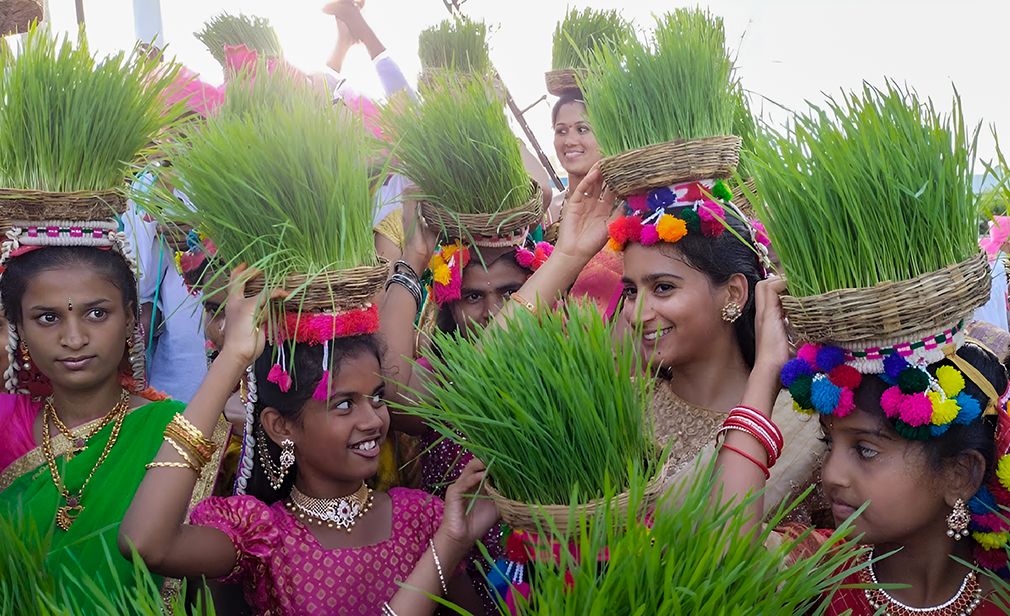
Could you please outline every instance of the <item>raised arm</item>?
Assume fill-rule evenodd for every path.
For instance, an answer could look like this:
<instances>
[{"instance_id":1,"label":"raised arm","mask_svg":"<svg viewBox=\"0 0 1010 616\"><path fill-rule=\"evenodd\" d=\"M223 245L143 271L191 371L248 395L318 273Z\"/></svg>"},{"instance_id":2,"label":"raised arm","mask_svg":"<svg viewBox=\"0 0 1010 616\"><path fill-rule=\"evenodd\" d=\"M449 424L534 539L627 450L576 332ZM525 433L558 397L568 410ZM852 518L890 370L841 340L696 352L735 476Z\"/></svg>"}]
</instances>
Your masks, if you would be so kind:
<instances>
[{"instance_id":1,"label":"raised arm","mask_svg":"<svg viewBox=\"0 0 1010 616\"><path fill-rule=\"evenodd\" d=\"M183 524L188 505L198 474L187 467L185 459L167 441L162 446L141 484L124 518L119 535L119 547L124 556L131 558L131 544L153 573L175 577L203 575L209 578L220 578L230 573L236 564L237 553L231 539L218 529ZM226 309L227 327L224 347L182 415L206 437L210 436L232 391L233 384L243 377L246 369L264 349L265 339L254 321L266 296L244 298L245 282L254 274L242 264L232 272ZM272 297L282 297L283 291L272 292Z\"/></svg>"}]
</instances>

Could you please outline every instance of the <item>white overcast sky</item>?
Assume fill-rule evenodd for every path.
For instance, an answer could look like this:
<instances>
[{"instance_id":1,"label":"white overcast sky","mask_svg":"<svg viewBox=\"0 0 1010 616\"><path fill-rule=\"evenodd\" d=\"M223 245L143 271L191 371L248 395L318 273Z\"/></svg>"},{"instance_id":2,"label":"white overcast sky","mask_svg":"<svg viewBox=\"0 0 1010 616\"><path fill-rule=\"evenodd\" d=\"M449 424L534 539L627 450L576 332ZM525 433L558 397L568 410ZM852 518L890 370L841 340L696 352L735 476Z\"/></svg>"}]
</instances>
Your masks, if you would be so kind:
<instances>
[{"instance_id":1,"label":"white overcast sky","mask_svg":"<svg viewBox=\"0 0 1010 616\"><path fill-rule=\"evenodd\" d=\"M1010 24L1010 0L882 0L860 1L820 0L713 0L706 5L724 18L728 44L739 49L739 74L748 90L791 108L802 108L805 100L820 101L824 92L858 88L863 80L880 85L886 76L915 87L921 95L931 97L940 109L949 109L954 84L960 92L968 122L984 121L979 155L988 160L994 153L989 123L1010 131L1010 80L1006 79L1007 29ZM498 28L490 39L492 59L522 109L545 93L543 73L550 69L551 33L568 6L620 9L642 29L651 28L653 14L681 5L659 0L593 0L589 2L562 0L466 0L463 11ZM321 68L333 45L337 31L331 18L320 13L320 0L161 0L163 32L170 53L212 83L221 83L221 69L193 34L209 18L222 11L267 17L276 28L289 61L310 73ZM410 79L420 70L416 54L418 32L448 16L442 0L366 0L365 17ZM103 51L131 46L134 38L133 0L84 0L88 32L92 45ZM343 71L361 91L379 95L381 91L364 49L351 50ZM548 153L552 154L549 106L543 102L525 114ZM52 22L57 31L75 27L74 0L50 0Z\"/></svg>"}]
</instances>

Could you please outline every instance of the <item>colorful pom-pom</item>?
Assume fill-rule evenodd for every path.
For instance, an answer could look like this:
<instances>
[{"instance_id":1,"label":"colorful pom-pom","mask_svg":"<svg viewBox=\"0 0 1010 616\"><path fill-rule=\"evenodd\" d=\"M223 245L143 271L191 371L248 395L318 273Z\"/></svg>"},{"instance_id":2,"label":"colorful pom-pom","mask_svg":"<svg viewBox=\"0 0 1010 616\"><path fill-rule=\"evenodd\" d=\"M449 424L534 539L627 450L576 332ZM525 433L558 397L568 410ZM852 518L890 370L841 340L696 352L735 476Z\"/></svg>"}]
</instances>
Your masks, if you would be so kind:
<instances>
[{"instance_id":1,"label":"colorful pom-pom","mask_svg":"<svg viewBox=\"0 0 1010 616\"><path fill-rule=\"evenodd\" d=\"M806 343L797 351L797 357L806 361L811 366L815 366L816 364L817 353L821 346L810 343Z\"/></svg>"},{"instance_id":2,"label":"colorful pom-pom","mask_svg":"<svg viewBox=\"0 0 1010 616\"><path fill-rule=\"evenodd\" d=\"M652 245L660 241L660 237L655 225L644 225L641 233L640 240L641 244L648 246L648 245Z\"/></svg>"},{"instance_id":3,"label":"colorful pom-pom","mask_svg":"<svg viewBox=\"0 0 1010 616\"><path fill-rule=\"evenodd\" d=\"M858 372L855 368L844 364L838 366L831 370L828 376L832 383L839 387L851 390L858 388L862 381L862 374Z\"/></svg>"},{"instance_id":4,"label":"colorful pom-pom","mask_svg":"<svg viewBox=\"0 0 1010 616\"><path fill-rule=\"evenodd\" d=\"M895 421L895 429L901 437L907 440L923 441L929 438L931 434L931 428L929 425L915 426L911 426L900 419Z\"/></svg>"},{"instance_id":5,"label":"colorful pom-pom","mask_svg":"<svg viewBox=\"0 0 1010 616\"><path fill-rule=\"evenodd\" d=\"M988 550L976 545L973 551L973 554L978 565L988 570L997 571L1006 567L1008 559L1006 551L1001 549Z\"/></svg>"},{"instance_id":6,"label":"colorful pom-pom","mask_svg":"<svg viewBox=\"0 0 1010 616\"><path fill-rule=\"evenodd\" d=\"M694 232L696 233L701 232L701 220L697 212L691 208L686 208L679 212L677 217L684 221L686 228L689 232Z\"/></svg>"},{"instance_id":7,"label":"colorful pom-pom","mask_svg":"<svg viewBox=\"0 0 1010 616\"><path fill-rule=\"evenodd\" d=\"M924 393L930 386L929 375L925 372L919 369L910 367L902 370L897 379L897 384L904 394L909 394Z\"/></svg>"},{"instance_id":8,"label":"colorful pom-pom","mask_svg":"<svg viewBox=\"0 0 1010 616\"><path fill-rule=\"evenodd\" d=\"M733 195L721 180L716 180L711 193L714 198L724 201L729 201L732 199Z\"/></svg>"},{"instance_id":9,"label":"colorful pom-pom","mask_svg":"<svg viewBox=\"0 0 1010 616\"><path fill-rule=\"evenodd\" d=\"M638 242L640 238L642 229L642 219L640 215L635 215L625 218L625 225L628 241L633 242Z\"/></svg>"},{"instance_id":10,"label":"colorful pom-pom","mask_svg":"<svg viewBox=\"0 0 1010 616\"><path fill-rule=\"evenodd\" d=\"M525 248L520 247L516 249L516 261L521 267L529 269L531 268L535 256L533 252Z\"/></svg>"},{"instance_id":11,"label":"colorful pom-pom","mask_svg":"<svg viewBox=\"0 0 1010 616\"><path fill-rule=\"evenodd\" d=\"M855 407L853 392L849 389L841 388L840 391L838 403L833 414L839 418L847 416Z\"/></svg>"},{"instance_id":12,"label":"colorful pom-pom","mask_svg":"<svg viewBox=\"0 0 1010 616\"><path fill-rule=\"evenodd\" d=\"M941 393L934 391L930 391L927 395L930 400L933 407L933 412L930 421L934 426L940 426L948 424L956 418L960 410L955 399L947 398Z\"/></svg>"},{"instance_id":13,"label":"colorful pom-pom","mask_svg":"<svg viewBox=\"0 0 1010 616\"><path fill-rule=\"evenodd\" d=\"M750 222L755 231L755 240L757 243L767 247L771 245L765 226L758 219L750 219Z\"/></svg>"},{"instance_id":14,"label":"colorful pom-pom","mask_svg":"<svg viewBox=\"0 0 1010 616\"><path fill-rule=\"evenodd\" d=\"M663 187L650 192L647 197L647 205L653 210L657 210L674 204L676 200L676 196L671 189L667 187Z\"/></svg>"},{"instance_id":15,"label":"colorful pom-pom","mask_svg":"<svg viewBox=\"0 0 1010 616\"><path fill-rule=\"evenodd\" d=\"M648 206L647 200L648 196L647 194L639 194L635 195L632 195L627 198L627 207L633 211L638 212L646 210Z\"/></svg>"},{"instance_id":16,"label":"colorful pom-pom","mask_svg":"<svg viewBox=\"0 0 1010 616\"><path fill-rule=\"evenodd\" d=\"M979 528L981 532L1005 532L1010 531L1010 522L1003 516L994 512L973 516L973 527Z\"/></svg>"},{"instance_id":17,"label":"colorful pom-pom","mask_svg":"<svg viewBox=\"0 0 1010 616\"><path fill-rule=\"evenodd\" d=\"M811 400L811 395L812 377L809 375L801 374L796 377L792 384L788 389L794 401L799 404L801 408L808 409L813 409L813 404Z\"/></svg>"},{"instance_id":18,"label":"colorful pom-pom","mask_svg":"<svg viewBox=\"0 0 1010 616\"><path fill-rule=\"evenodd\" d=\"M792 405L794 411L804 414L809 415L814 415L818 413L815 410L801 407L794 399Z\"/></svg>"},{"instance_id":19,"label":"colorful pom-pom","mask_svg":"<svg viewBox=\"0 0 1010 616\"><path fill-rule=\"evenodd\" d=\"M698 213L700 220L701 231L706 237L719 238L725 229L724 209L719 205L714 202L706 200L703 204L698 207Z\"/></svg>"},{"instance_id":20,"label":"colorful pom-pom","mask_svg":"<svg viewBox=\"0 0 1010 616\"><path fill-rule=\"evenodd\" d=\"M950 427L953 424L947 423L948 424L936 425L931 424L929 427L931 437L935 437L943 435Z\"/></svg>"},{"instance_id":21,"label":"colorful pom-pom","mask_svg":"<svg viewBox=\"0 0 1010 616\"><path fill-rule=\"evenodd\" d=\"M968 506L973 515L983 515L997 510L996 500L986 487L982 486L979 490L968 502Z\"/></svg>"},{"instance_id":22,"label":"colorful pom-pom","mask_svg":"<svg viewBox=\"0 0 1010 616\"><path fill-rule=\"evenodd\" d=\"M816 360L816 365L819 370L823 372L829 372L845 363L845 355L843 349L836 347L824 347L817 351Z\"/></svg>"},{"instance_id":23,"label":"colorful pom-pom","mask_svg":"<svg viewBox=\"0 0 1010 616\"><path fill-rule=\"evenodd\" d=\"M607 245L609 249L615 252L620 252L624 250L625 246L623 243L618 242L612 238L610 238Z\"/></svg>"},{"instance_id":24,"label":"colorful pom-pom","mask_svg":"<svg viewBox=\"0 0 1010 616\"><path fill-rule=\"evenodd\" d=\"M626 217L622 217L615 220L608 225L608 229L609 237L616 242L622 245L626 244L628 240L628 235L626 223Z\"/></svg>"},{"instance_id":25,"label":"colorful pom-pom","mask_svg":"<svg viewBox=\"0 0 1010 616\"><path fill-rule=\"evenodd\" d=\"M906 394L898 408L900 420L913 427L917 427L928 425L932 416L933 408L929 398L924 393Z\"/></svg>"},{"instance_id":26,"label":"colorful pom-pom","mask_svg":"<svg viewBox=\"0 0 1010 616\"><path fill-rule=\"evenodd\" d=\"M313 399L320 401L326 401L328 397L330 378L330 374L328 370L325 370L320 381L317 386L313 394Z\"/></svg>"},{"instance_id":27,"label":"colorful pom-pom","mask_svg":"<svg viewBox=\"0 0 1010 616\"><path fill-rule=\"evenodd\" d=\"M982 412L982 408L977 400L966 392L963 391L954 397L960 409L957 417L952 422L965 425L969 424L980 416Z\"/></svg>"},{"instance_id":28,"label":"colorful pom-pom","mask_svg":"<svg viewBox=\"0 0 1010 616\"><path fill-rule=\"evenodd\" d=\"M999 461L997 465L996 475L1001 485L1010 491L1010 456L1003 456Z\"/></svg>"},{"instance_id":29,"label":"colorful pom-pom","mask_svg":"<svg viewBox=\"0 0 1010 616\"><path fill-rule=\"evenodd\" d=\"M910 367L910 364L901 356L897 353L891 353L884 358L883 363L885 374L892 379L897 379L902 371Z\"/></svg>"},{"instance_id":30,"label":"colorful pom-pom","mask_svg":"<svg viewBox=\"0 0 1010 616\"><path fill-rule=\"evenodd\" d=\"M796 358L789 361L784 365L780 374L780 379L783 386L789 388L795 380L800 374L813 375L813 370L808 362L801 358Z\"/></svg>"},{"instance_id":31,"label":"colorful pom-pom","mask_svg":"<svg viewBox=\"0 0 1010 616\"><path fill-rule=\"evenodd\" d=\"M953 398L964 389L965 383L964 378L960 371L952 366L946 365L942 365L936 371L936 378L941 388L948 398Z\"/></svg>"},{"instance_id":32,"label":"colorful pom-pom","mask_svg":"<svg viewBox=\"0 0 1010 616\"><path fill-rule=\"evenodd\" d=\"M274 364L268 374L267 381L277 384L281 391L287 393L290 389L293 383L293 381L287 371L282 368L280 364Z\"/></svg>"},{"instance_id":33,"label":"colorful pom-pom","mask_svg":"<svg viewBox=\"0 0 1010 616\"><path fill-rule=\"evenodd\" d=\"M838 404L841 389L834 385L823 375L818 375L812 380L811 391L811 401L815 410L822 414L830 414L834 411Z\"/></svg>"},{"instance_id":34,"label":"colorful pom-pom","mask_svg":"<svg viewBox=\"0 0 1010 616\"><path fill-rule=\"evenodd\" d=\"M677 242L687 234L687 226L683 221L669 214L664 214L660 219L656 225L656 230L660 238L667 242Z\"/></svg>"},{"instance_id":35,"label":"colorful pom-pom","mask_svg":"<svg viewBox=\"0 0 1010 616\"><path fill-rule=\"evenodd\" d=\"M1006 532L984 533L974 532L972 537L980 547L986 550L995 550L1003 548L1010 537Z\"/></svg>"},{"instance_id":36,"label":"colorful pom-pom","mask_svg":"<svg viewBox=\"0 0 1010 616\"><path fill-rule=\"evenodd\" d=\"M892 386L883 392L880 402L886 417L890 418L894 418L898 417L900 408L904 395L897 386Z\"/></svg>"}]
</instances>

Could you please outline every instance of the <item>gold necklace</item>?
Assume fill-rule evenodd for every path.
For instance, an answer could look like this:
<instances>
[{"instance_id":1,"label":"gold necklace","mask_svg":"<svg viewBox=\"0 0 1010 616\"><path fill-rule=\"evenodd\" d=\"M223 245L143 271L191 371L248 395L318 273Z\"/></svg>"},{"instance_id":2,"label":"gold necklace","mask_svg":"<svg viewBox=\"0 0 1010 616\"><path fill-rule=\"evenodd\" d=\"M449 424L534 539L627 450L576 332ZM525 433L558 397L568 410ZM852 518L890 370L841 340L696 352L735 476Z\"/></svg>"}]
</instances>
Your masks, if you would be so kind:
<instances>
[{"instance_id":1,"label":"gold necklace","mask_svg":"<svg viewBox=\"0 0 1010 616\"><path fill-rule=\"evenodd\" d=\"M292 485L288 506L293 515L297 513L300 519L305 520L307 515L309 520L321 526L326 525L330 528L345 528L349 534L359 518L369 511L373 503L373 496L372 491L363 481L361 486L355 493L345 497L330 499L320 499L307 496L299 491L296 487Z\"/></svg>"},{"instance_id":2,"label":"gold necklace","mask_svg":"<svg viewBox=\"0 0 1010 616\"><path fill-rule=\"evenodd\" d=\"M120 401L110 414L115 420L109 439L97 462L75 496L71 495L61 479L52 446L49 425L51 418L55 418L56 414L49 397L44 410L43 437L42 449L45 456L54 482L66 503L57 509L56 523L64 531L68 531L72 524L83 511L82 499L84 490L98 469L105 460L118 438L122 424L128 409L129 396L125 389Z\"/></svg>"},{"instance_id":3,"label":"gold necklace","mask_svg":"<svg viewBox=\"0 0 1010 616\"><path fill-rule=\"evenodd\" d=\"M72 460L75 455L84 451L87 446L87 441L92 438L112 421L120 410L120 405L129 403L129 393L123 388L120 402L92 429L85 435L78 436L61 421L52 405L52 396L48 397L46 403L47 409L52 415L53 421L56 426L72 445L66 456L67 461Z\"/></svg>"},{"instance_id":4,"label":"gold necklace","mask_svg":"<svg viewBox=\"0 0 1010 616\"><path fill-rule=\"evenodd\" d=\"M865 589L864 592L867 600L872 608L878 611L882 609L885 616L961 616L970 615L982 601L982 591L973 571L969 571L964 579L958 592L949 600L938 606L926 608L915 608L902 604L882 589ZM859 572L860 582L864 584L879 585L871 562L872 552L867 554L867 566Z\"/></svg>"}]
</instances>

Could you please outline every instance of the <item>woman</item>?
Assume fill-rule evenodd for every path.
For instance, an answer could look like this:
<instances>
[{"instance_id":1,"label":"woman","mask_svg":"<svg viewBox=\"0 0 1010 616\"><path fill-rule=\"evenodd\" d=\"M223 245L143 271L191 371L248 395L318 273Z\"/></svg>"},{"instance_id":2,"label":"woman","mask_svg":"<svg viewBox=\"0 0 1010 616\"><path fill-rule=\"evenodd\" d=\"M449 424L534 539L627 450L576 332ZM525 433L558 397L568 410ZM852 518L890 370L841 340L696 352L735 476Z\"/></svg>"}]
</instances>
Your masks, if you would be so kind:
<instances>
[{"instance_id":1,"label":"woman","mask_svg":"<svg viewBox=\"0 0 1010 616\"><path fill-rule=\"evenodd\" d=\"M554 132L554 144L556 156L567 173L569 189L553 197L547 216L548 233L553 228L550 241L556 240L558 225L561 219L563 207L567 202L572 188L579 185L593 166L602 158L599 148L591 127L586 119L586 109L581 92L576 90L564 93L555 104L552 110L552 124Z\"/></svg>"}]
</instances>

